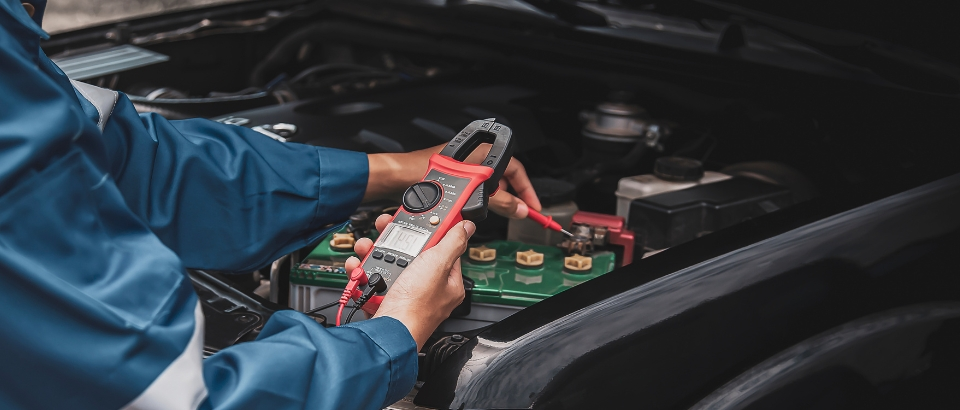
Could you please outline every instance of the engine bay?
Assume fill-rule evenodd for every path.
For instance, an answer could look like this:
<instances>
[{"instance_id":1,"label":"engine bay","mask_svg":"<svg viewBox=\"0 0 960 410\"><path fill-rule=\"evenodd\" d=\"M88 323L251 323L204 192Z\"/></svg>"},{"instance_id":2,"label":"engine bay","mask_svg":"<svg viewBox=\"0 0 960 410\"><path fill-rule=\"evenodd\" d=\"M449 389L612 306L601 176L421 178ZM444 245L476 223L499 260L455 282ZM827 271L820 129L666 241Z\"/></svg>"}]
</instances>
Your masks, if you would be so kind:
<instances>
[{"instance_id":1,"label":"engine bay","mask_svg":"<svg viewBox=\"0 0 960 410\"><path fill-rule=\"evenodd\" d=\"M865 90L878 98L875 107L852 106L841 86L830 82L796 83L785 73L777 84L758 84L723 70L691 72L650 69L589 55L575 57L547 44L537 51L519 42L514 49L490 36L424 34L413 29L333 16L327 19L304 11L307 18L276 27L263 23L261 32L225 31L221 35L190 37L188 32L160 32L131 39L135 46L50 46L57 64L86 67L122 47L141 50L150 62L89 74L82 80L126 92L138 111L157 113L171 119L199 117L252 129L283 144L298 143L373 153L413 151L444 144L472 120L491 118L512 128L516 144L515 158L524 164L547 214L575 236L568 239L529 220L511 220L492 214L480 224L461 260L468 299L438 331L439 335L477 330L572 287L684 243L823 196L840 196L849 191L913 185L953 168L929 140L903 151L889 142L891 131L908 132L910 124L883 122L910 105L894 92ZM344 226L315 244L250 275L228 275L236 286L298 311L310 311L338 298L347 280L343 265L357 239L379 237L372 223L379 214L396 209L398 203L389 201L362 205ZM929 118L938 114L927 102L912 107ZM311 313L323 324L333 313L332 308Z\"/></svg>"},{"instance_id":2,"label":"engine bay","mask_svg":"<svg viewBox=\"0 0 960 410\"><path fill-rule=\"evenodd\" d=\"M516 157L525 164L544 207L543 212L575 235L568 239L529 220L509 220L492 214L479 225L470 247L461 259L469 302L461 306L440 330L450 332L466 331L494 323L527 306L642 257L754 217L784 208L815 195L813 183L785 164L768 161L733 164L716 171L704 171L703 160L709 160L710 139L669 120L654 118L633 101L631 92L609 91L604 101L575 110L576 105L546 104L564 96L518 84L453 77L394 85L233 113L215 118L218 122L249 127L284 143L300 143L367 152L406 152L446 143L461 127L479 118L494 118L513 129L517 144ZM294 257L289 276L288 306L305 312L337 299L348 279L342 265L353 254L353 243L363 237L378 239L372 223L379 214L395 212L399 203L365 204L339 231L326 237L314 248ZM569 118L555 119L571 125L564 134L548 139L558 133L543 115L556 116L566 108ZM678 138L690 138L685 152L697 157L670 155L668 151ZM335 306L316 313L332 318Z\"/></svg>"},{"instance_id":3,"label":"engine bay","mask_svg":"<svg viewBox=\"0 0 960 410\"><path fill-rule=\"evenodd\" d=\"M512 128L517 145L515 157L523 163L544 206L543 212L575 235L568 239L529 220L511 220L492 214L480 224L461 263L468 299L439 330L440 334L471 331L496 322L532 304L639 259L699 237L816 197L819 186L796 168L810 165L791 161L803 153L771 151L772 144L756 146L759 130L750 122L705 117L700 110L716 98L695 93L659 99L627 81L621 89L599 81L560 82L562 78L541 76L535 71L485 64L463 59L324 40L336 29L355 34L359 28L340 23L320 23L297 30L276 42L267 57L252 68L247 87L236 93L158 85L156 78L133 82L125 90L140 112L156 112L171 119L204 116L225 124L247 127L283 143L298 143L372 153L413 151L443 144L474 119L492 118ZM357 239L379 237L372 223L379 214L394 212L398 202L365 204L339 230L254 278L269 278L269 293L261 286L258 292L272 301L312 315L325 324L337 308L315 309L337 299L347 281L344 265ZM366 37L388 37L387 33L365 33Z\"/></svg>"},{"instance_id":4,"label":"engine bay","mask_svg":"<svg viewBox=\"0 0 960 410\"><path fill-rule=\"evenodd\" d=\"M800 36L781 21L731 11L718 14L685 4L634 2L537 2L537 9L514 6L531 2L400 2L275 0L218 5L56 33L41 46L70 79L124 92L139 113L153 113L171 120L202 118L255 131L242 134L262 144L302 144L375 154L439 148L473 121L491 119L512 129L513 155L524 167L547 216L571 234L566 236L529 219L508 219L490 212L480 223L459 260L466 298L420 348L416 388L393 408L471 408L584 407L626 398L643 407L685 408L721 386L739 396L744 390L730 385L794 346L883 310L957 299L952 275L934 262L949 261L956 243L953 196L942 180L960 171L953 134L957 128L956 77L921 56L903 56L893 47L824 27ZM376 217L402 210L399 198L361 204L344 223L324 226L326 236L255 271L233 272L186 268L204 314L203 355L256 339L272 315L284 309L302 312L321 325L366 320L355 296L341 316L350 277L345 266L359 240L391 237L375 228ZM872 394L864 379L887 397L900 389L935 398L916 375L947 369L953 379L956 355L930 344L924 350L913 326L903 322L905 351L880 343L860 374L826 373L823 385L835 387L840 374L855 393ZM904 387L868 377L877 362L903 367ZM405 269L414 257L369 252L379 265ZM805 384L798 394L784 388L786 401L815 396L820 384ZM847 345L836 345L841 354L822 357L849 365ZM917 355L917 361L902 361L902 351ZM201 231L203 241L223 239Z\"/></svg>"},{"instance_id":5,"label":"engine bay","mask_svg":"<svg viewBox=\"0 0 960 410\"><path fill-rule=\"evenodd\" d=\"M814 197L817 187L799 171L783 163L767 160L714 165L712 154L719 140L711 132L642 104L635 91L596 89L589 100L571 98L571 93L530 78L507 77L495 72L457 72L412 80L369 80L366 73L383 72L383 77L413 75L402 71L397 75L385 68L327 61L304 69L291 80L312 77L311 84L327 84L331 94L212 117L215 121L250 128L284 143L299 143L372 153L413 151L446 143L463 127L476 119L493 118L511 128L518 147L514 156L525 165L544 208L543 213L574 234L569 239L530 220L510 220L491 214L481 223L461 261L467 299L438 331L442 332L466 332L494 323L525 307L639 259L696 238ZM358 239L379 237L372 224L379 214L396 212L397 201L363 205L340 230L322 239L316 247L292 256L286 305L306 313L337 299L348 279L343 266ZM336 306L311 313L328 319L336 315ZM380 55L386 62L396 58L393 54ZM279 288L272 299L282 301ZM303 93L296 86L285 92Z\"/></svg>"}]
</instances>

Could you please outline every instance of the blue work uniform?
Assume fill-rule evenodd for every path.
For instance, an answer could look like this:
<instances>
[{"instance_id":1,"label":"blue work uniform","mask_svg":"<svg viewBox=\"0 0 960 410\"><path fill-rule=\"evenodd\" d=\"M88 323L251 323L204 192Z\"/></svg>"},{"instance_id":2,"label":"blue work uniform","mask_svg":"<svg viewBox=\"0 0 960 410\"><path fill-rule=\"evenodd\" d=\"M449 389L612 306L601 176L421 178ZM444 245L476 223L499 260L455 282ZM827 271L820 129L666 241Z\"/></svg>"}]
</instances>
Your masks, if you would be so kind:
<instances>
[{"instance_id":1,"label":"blue work uniform","mask_svg":"<svg viewBox=\"0 0 960 410\"><path fill-rule=\"evenodd\" d=\"M363 154L275 141L249 129L202 120L168 121L154 114L139 115L124 94L83 84L74 84L40 51L39 40L47 37L39 25L45 2L31 0L38 11L32 19L17 0L0 0L0 275L0 380L0 409L81 409L306 408L317 409L380 408L402 398L415 385L417 346L406 328L393 318L378 318L327 330L297 311L279 311L266 323L258 340L231 347L202 360L203 316L185 267L235 271L250 271L322 237L326 225L344 220L362 199L368 175L367 158Z\"/></svg>"}]
</instances>

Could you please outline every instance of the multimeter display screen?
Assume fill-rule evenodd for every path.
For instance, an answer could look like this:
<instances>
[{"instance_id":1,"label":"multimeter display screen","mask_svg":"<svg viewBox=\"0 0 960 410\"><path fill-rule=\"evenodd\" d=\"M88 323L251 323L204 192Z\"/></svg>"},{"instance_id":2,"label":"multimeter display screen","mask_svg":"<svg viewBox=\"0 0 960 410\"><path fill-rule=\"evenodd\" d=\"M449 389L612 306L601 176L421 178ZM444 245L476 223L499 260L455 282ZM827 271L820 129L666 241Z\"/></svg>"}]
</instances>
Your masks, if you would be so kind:
<instances>
[{"instance_id":1,"label":"multimeter display screen","mask_svg":"<svg viewBox=\"0 0 960 410\"><path fill-rule=\"evenodd\" d=\"M390 227L377 245L381 247L391 249L415 257L418 255L429 238L429 234L402 226L395 224L391 224Z\"/></svg>"}]
</instances>

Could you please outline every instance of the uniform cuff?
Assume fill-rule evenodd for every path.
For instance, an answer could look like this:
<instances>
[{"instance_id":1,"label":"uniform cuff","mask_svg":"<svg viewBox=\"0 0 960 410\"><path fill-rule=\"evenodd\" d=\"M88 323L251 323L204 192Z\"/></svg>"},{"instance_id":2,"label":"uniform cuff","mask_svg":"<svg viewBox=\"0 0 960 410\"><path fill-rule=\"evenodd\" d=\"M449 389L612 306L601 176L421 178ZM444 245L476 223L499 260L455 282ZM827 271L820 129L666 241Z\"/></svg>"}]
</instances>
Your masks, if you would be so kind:
<instances>
[{"instance_id":1,"label":"uniform cuff","mask_svg":"<svg viewBox=\"0 0 960 410\"><path fill-rule=\"evenodd\" d=\"M378 345L390 357L390 382L384 406L391 404L405 397L413 388L416 382L416 376L418 372L418 359L416 343L406 326L396 319L389 317L380 317L349 324L340 327L350 327L360 330Z\"/></svg>"},{"instance_id":2,"label":"uniform cuff","mask_svg":"<svg viewBox=\"0 0 960 410\"><path fill-rule=\"evenodd\" d=\"M320 147L316 147L319 159L320 175L319 191L318 195L319 203L314 226L320 226L345 220L356 210L365 194L369 173L369 166L367 155L363 153Z\"/></svg>"}]
</instances>

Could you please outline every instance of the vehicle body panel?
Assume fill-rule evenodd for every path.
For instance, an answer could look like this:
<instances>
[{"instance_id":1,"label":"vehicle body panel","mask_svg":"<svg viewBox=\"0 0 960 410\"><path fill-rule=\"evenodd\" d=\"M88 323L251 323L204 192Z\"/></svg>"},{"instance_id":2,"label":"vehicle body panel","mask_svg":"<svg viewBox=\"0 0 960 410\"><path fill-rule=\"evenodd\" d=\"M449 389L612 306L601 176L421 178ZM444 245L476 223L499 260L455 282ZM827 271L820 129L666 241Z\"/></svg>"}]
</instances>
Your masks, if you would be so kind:
<instances>
[{"instance_id":1,"label":"vehicle body panel","mask_svg":"<svg viewBox=\"0 0 960 410\"><path fill-rule=\"evenodd\" d=\"M416 403L432 407L517 408L584 400L584 404L614 399L618 391L651 408L668 408L697 399L759 359L806 337L882 307L918 301L957 298L956 281L942 271L919 271L905 284L899 269L934 255L942 247L957 243L951 236L960 226L960 174L786 231L647 282L611 297L598 297L591 282L543 302L577 310L544 323L530 317L546 313L529 308L489 328L450 357L433 378L426 380ZM605 277L604 285L657 269L657 259L676 254L709 254L714 241L697 241L668 250L618 270ZM752 236L768 222L759 217L755 227L743 226L713 234L712 240ZM813 210L801 206L786 214ZM769 225L783 225L785 221L776 217Z\"/></svg>"}]
</instances>

